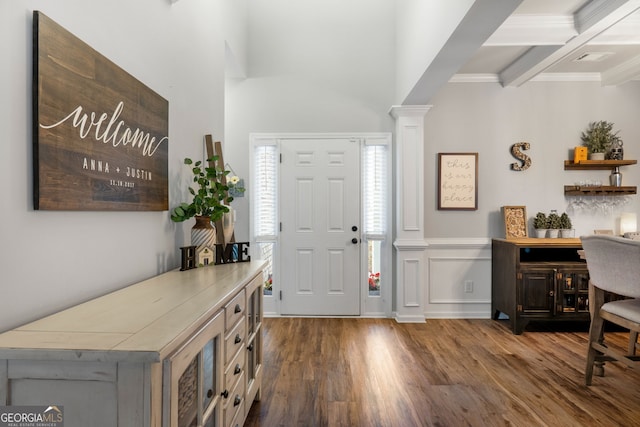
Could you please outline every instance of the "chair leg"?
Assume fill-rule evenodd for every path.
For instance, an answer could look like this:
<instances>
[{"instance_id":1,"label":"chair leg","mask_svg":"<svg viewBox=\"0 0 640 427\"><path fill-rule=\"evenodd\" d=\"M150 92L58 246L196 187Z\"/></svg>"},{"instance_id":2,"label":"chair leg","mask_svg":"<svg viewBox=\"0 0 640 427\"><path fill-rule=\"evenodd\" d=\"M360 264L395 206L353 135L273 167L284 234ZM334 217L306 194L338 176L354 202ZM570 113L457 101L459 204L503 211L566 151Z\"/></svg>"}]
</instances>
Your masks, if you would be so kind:
<instances>
[{"instance_id":1,"label":"chair leg","mask_svg":"<svg viewBox=\"0 0 640 427\"><path fill-rule=\"evenodd\" d=\"M628 352L628 356L635 356L636 352L636 345L638 336L638 332L636 331L630 331L629 341Z\"/></svg>"},{"instance_id":2,"label":"chair leg","mask_svg":"<svg viewBox=\"0 0 640 427\"><path fill-rule=\"evenodd\" d=\"M587 359L585 373L585 383L587 386L591 385L594 372L594 365L596 362L596 357L598 352L592 345L592 343L600 342L603 332L604 320L600 317L599 313L594 313L591 320L589 332L589 337ZM595 374L598 376L604 376L604 368L601 363L596 368Z\"/></svg>"}]
</instances>

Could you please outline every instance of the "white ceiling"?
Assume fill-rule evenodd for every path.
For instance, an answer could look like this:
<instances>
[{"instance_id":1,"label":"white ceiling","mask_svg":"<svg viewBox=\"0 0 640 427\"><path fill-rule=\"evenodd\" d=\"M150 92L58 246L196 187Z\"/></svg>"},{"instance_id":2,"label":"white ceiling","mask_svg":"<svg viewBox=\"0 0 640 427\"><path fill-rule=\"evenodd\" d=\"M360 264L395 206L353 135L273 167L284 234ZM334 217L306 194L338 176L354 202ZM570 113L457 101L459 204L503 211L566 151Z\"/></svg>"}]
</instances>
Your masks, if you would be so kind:
<instances>
[{"instance_id":1,"label":"white ceiling","mask_svg":"<svg viewBox=\"0 0 640 427\"><path fill-rule=\"evenodd\" d=\"M618 85L634 79L640 79L640 0L524 0L457 72L450 81L498 81L504 86L519 86L531 80L578 81L599 81L604 85Z\"/></svg>"}]
</instances>

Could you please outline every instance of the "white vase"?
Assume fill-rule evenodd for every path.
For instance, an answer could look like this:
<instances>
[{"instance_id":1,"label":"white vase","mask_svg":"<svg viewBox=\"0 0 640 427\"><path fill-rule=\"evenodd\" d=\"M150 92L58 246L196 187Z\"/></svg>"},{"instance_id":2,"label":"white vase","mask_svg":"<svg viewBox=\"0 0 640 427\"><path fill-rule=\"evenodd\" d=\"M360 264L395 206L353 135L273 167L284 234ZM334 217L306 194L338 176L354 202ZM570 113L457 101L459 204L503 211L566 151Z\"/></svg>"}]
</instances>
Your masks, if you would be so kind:
<instances>
[{"instance_id":1,"label":"white vase","mask_svg":"<svg viewBox=\"0 0 640 427\"><path fill-rule=\"evenodd\" d=\"M228 206L229 212L224 213L221 219L222 225L222 230L224 238L224 244L230 243L234 233L234 227L236 218L235 217L235 211L232 207Z\"/></svg>"}]
</instances>

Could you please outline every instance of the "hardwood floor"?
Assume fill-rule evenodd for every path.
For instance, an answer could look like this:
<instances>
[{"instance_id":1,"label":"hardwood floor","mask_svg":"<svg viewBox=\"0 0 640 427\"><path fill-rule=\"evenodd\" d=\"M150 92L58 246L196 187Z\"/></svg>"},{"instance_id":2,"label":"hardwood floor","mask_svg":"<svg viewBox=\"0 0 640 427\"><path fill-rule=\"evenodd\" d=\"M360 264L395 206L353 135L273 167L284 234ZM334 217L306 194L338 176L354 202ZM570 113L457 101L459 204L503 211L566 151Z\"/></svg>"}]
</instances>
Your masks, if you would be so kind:
<instances>
[{"instance_id":1,"label":"hardwood floor","mask_svg":"<svg viewBox=\"0 0 640 427\"><path fill-rule=\"evenodd\" d=\"M570 426L640 426L640 373L616 363L606 363L605 377L595 377L592 387L585 387L583 377L587 339L586 330L528 331L521 335L513 335L504 324L491 320L429 320L423 324L399 324L390 319L347 319L269 318L264 320L264 370L262 400L254 403L244 426ZM607 344L626 349L627 333L607 333Z\"/></svg>"}]
</instances>

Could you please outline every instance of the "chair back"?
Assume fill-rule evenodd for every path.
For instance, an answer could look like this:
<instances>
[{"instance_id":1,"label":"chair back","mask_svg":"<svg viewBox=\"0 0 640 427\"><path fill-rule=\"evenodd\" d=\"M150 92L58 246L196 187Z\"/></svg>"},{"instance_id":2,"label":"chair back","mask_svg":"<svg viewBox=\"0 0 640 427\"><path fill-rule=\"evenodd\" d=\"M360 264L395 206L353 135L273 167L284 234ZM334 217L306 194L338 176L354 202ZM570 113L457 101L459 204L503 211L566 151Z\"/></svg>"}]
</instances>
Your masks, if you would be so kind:
<instances>
[{"instance_id":1,"label":"chair back","mask_svg":"<svg viewBox=\"0 0 640 427\"><path fill-rule=\"evenodd\" d=\"M590 235L581 237L582 244L591 281L596 287L619 295L636 298L640 298L640 241L627 239L621 237L605 235Z\"/></svg>"}]
</instances>

